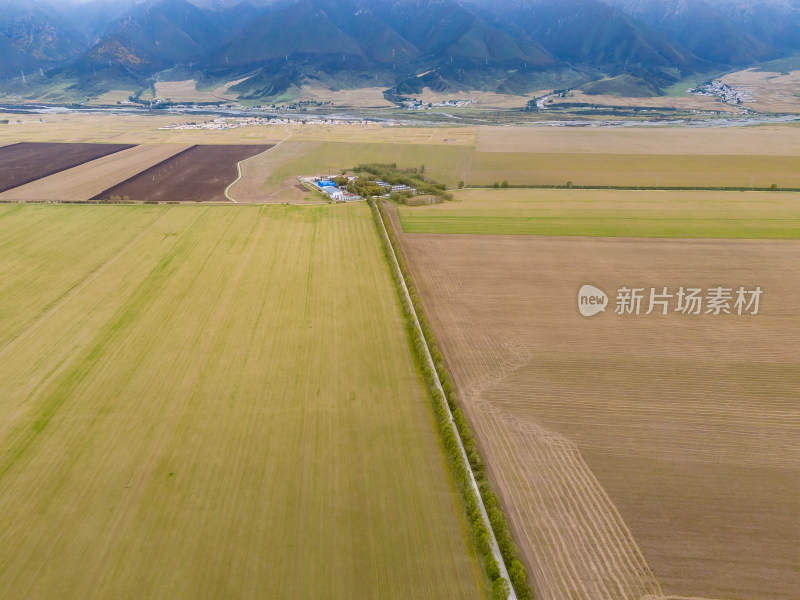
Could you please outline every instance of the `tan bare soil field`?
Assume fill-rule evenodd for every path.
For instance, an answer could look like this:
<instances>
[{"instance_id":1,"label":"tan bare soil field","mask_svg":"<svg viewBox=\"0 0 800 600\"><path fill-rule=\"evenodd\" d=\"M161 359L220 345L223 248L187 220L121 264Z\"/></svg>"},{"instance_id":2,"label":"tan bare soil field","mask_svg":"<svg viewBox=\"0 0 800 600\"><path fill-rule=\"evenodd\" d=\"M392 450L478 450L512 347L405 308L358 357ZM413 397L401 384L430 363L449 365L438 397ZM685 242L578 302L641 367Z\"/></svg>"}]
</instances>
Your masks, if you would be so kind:
<instances>
[{"instance_id":1,"label":"tan bare soil field","mask_svg":"<svg viewBox=\"0 0 800 600\"><path fill-rule=\"evenodd\" d=\"M478 131L478 152L574 153L713 155L753 155L800 156L800 126L775 126L700 128L646 128L624 129L592 128L567 128L481 127Z\"/></svg>"},{"instance_id":2,"label":"tan bare soil field","mask_svg":"<svg viewBox=\"0 0 800 600\"><path fill-rule=\"evenodd\" d=\"M755 102L743 104L746 107L751 107L762 111L782 113L797 113L800 109L800 71L793 71L785 74L748 69L723 76L722 81L737 89L746 91Z\"/></svg>"},{"instance_id":3,"label":"tan bare soil field","mask_svg":"<svg viewBox=\"0 0 800 600\"><path fill-rule=\"evenodd\" d=\"M797 312L800 294L792 274L800 262L800 243L784 241L658 240L404 234L400 235L427 311L488 464L491 479L498 487L539 598L546 600L611 598L637 600L665 595L756 600L796 600L800 595L800 423L800 342ZM667 287L760 286L764 291L758 315L614 314L616 290L623 287ZM588 282L607 292L611 303L606 312L589 319L578 314L577 291Z\"/></svg>"},{"instance_id":4,"label":"tan bare soil field","mask_svg":"<svg viewBox=\"0 0 800 600\"><path fill-rule=\"evenodd\" d=\"M142 145L119 152L7 191L0 194L0 200L22 200L26 201L51 200L84 201L185 149L184 145Z\"/></svg>"}]
</instances>

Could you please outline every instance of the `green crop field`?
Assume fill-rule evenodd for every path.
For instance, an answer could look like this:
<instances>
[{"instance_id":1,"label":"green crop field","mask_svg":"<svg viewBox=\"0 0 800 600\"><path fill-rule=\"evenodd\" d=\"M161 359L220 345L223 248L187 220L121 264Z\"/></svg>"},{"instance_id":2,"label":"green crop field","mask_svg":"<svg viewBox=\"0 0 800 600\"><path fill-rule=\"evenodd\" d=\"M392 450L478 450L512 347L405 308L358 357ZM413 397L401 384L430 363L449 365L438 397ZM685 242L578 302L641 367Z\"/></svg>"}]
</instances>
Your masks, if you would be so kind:
<instances>
[{"instance_id":1,"label":"green crop field","mask_svg":"<svg viewBox=\"0 0 800 600\"><path fill-rule=\"evenodd\" d=\"M0 514L0 598L482 598L487 590L418 369L413 360L398 303L367 205L308 207L150 207L0 206Z\"/></svg>"},{"instance_id":2,"label":"green crop field","mask_svg":"<svg viewBox=\"0 0 800 600\"><path fill-rule=\"evenodd\" d=\"M399 213L403 230L407 233L439 233L627 237L766 239L800 239L800 194L767 192L648 191L596 190L501 189L497 190L470 190L456 193L456 201L442 204L415 207L399 206Z\"/></svg>"}]
</instances>

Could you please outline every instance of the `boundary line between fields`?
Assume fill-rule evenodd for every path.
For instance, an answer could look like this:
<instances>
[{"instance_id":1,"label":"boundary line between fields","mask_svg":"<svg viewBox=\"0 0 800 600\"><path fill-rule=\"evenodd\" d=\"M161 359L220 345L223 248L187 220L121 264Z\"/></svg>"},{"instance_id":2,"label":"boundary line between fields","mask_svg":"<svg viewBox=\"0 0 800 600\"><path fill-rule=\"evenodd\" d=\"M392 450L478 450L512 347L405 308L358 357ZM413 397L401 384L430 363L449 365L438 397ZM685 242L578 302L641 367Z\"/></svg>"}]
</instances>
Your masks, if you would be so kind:
<instances>
[{"instance_id":1,"label":"boundary line between fields","mask_svg":"<svg viewBox=\"0 0 800 600\"><path fill-rule=\"evenodd\" d=\"M237 169L238 175L235 181L227 186L224 192L225 197L232 202L236 204L240 203L231 196L230 196L229 192L234 185L239 182L242 177L242 171L241 167L242 163L267 153L273 150L286 141L292 136L292 132L286 137L273 146L263 152L238 162L237 165Z\"/></svg>"},{"instance_id":2,"label":"boundary line between fields","mask_svg":"<svg viewBox=\"0 0 800 600\"><path fill-rule=\"evenodd\" d=\"M477 503L483 518L491 540L492 553L499 567L501 576L508 582L508 600L518 600L501 552L479 488L451 410L446 400L446 396L437 371L426 339L422 330L415 306L412 300L393 245L389 236L381 212L376 205L376 210L386 242L391 253L392 267L399 275L399 282L405 298L410 307L414 326L421 340L425 353L425 358L433 374L434 383L442 398L442 403L447 412L448 421L457 441L461 459L469 475L469 483L477 499Z\"/></svg>"}]
</instances>

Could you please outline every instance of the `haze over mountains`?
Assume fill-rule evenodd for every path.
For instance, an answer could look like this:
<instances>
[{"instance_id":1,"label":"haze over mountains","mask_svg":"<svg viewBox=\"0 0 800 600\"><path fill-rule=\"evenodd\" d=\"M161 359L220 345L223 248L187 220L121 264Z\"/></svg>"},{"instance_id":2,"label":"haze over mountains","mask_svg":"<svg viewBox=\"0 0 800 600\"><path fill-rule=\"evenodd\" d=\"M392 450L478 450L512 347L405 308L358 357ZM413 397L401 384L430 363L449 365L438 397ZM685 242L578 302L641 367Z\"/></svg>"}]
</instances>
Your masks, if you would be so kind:
<instances>
[{"instance_id":1,"label":"haze over mountains","mask_svg":"<svg viewBox=\"0 0 800 600\"><path fill-rule=\"evenodd\" d=\"M94 95L113 89L140 91L159 79L196 79L208 86L243 80L232 89L245 98L274 98L293 86L310 83L335 89L380 86L408 95L428 86L435 89L487 89L509 93L570 86L595 79L620 75L652 94L693 73L715 72L791 55L800 50L800 0L507 0L280 0L269 2L158 0L134 3L125 0L45 3L4 0L0 20L0 73L3 91L31 97L48 90L52 97Z\"/></svg>"}]
</instances>

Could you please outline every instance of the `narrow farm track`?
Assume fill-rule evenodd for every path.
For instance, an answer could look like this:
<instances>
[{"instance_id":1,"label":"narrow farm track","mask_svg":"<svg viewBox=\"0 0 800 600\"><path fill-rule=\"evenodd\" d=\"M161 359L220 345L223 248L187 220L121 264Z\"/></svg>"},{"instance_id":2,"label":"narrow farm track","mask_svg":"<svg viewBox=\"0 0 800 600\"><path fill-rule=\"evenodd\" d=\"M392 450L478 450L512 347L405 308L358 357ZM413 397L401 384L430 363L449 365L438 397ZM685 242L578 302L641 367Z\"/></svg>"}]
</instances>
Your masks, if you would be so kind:
<instances>
[{"instance_id":1,"label":"narrow farm track","mask_svg":"<svg viewBox=\"0 0 800 600\"><path fill-rule=\"evenodd\" d=\"M232 183L228 185L224 192L225 197L234 203L245 202L248 200L244 198L240 198L240 200L235 199L231 194L235 186L239 183L243 176L242 165L247 162L272 151L291 138L292 134L290 131L288 135L273 146L265 150L260 154L255 155L242 160L237 163L237 170L238 176Z\"/></svg>"}]
</instances>

